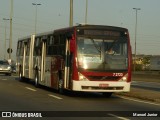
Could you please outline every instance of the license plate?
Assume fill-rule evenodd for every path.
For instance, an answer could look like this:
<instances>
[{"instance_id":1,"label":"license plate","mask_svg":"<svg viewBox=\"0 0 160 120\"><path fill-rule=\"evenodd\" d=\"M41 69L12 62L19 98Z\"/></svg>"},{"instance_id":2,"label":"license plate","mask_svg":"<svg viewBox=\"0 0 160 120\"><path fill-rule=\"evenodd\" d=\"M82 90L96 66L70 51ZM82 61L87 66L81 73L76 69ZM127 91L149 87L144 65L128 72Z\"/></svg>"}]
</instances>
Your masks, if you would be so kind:
<instances>
[{"instance_id":1,"label":"license plate","mask_svg":"<svg viewBox=\"0 0 160 120\"><path fill-rule=\"evenodd\" d=\"M99 87L108 87L110 85L108 84L99 84Z\"/></svg>"}]
</instances>

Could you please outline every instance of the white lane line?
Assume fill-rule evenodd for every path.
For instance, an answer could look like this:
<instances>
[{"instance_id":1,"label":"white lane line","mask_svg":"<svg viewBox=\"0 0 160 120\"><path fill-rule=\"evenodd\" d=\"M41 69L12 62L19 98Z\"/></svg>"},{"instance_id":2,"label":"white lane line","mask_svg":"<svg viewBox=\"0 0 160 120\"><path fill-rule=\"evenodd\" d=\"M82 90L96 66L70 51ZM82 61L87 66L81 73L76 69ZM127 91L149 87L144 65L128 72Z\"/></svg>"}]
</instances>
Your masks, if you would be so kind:
<instances>
[{"instance_id":1,"label":"white lane line","mask_svg":"<svg viewBox=\"0 0 160 120\"><path fill-rule=\"evenodd\" d=\"M149 104L160 106L160 104L151 102L139 100L138 99L134 99L127 97L122 97L124 96L115 95L123 99L125 99L138 102Z\"/></svg>"},{"instance_id":2,"label":"white lane line","mask_svg":"<svg viewBox=\"0 0 160 120\"><path fill-rule=\"evenodd\" d=\"M24 87L27 89L35 92L36 91L38 91L34 89L29 87Z\"/></svg>"},{"instance_id":3,"label":"white lane line","mask_svg":"<svg viewBox=\"0 0 160 120\"><path fill-rule=\"evenodd\" d=\"M2 79L0 80L4 80L4 81L8 79Z\"/></svg>"},{"instance_id":4,"label":"white lane line","mask_svg":"<svg viewBox=\"0 0 160 120\"><path fill-rule=\"evenodd\" d=\"M130 120L130 119L123 117L118 116L110 113L107 114L110 116L115 117L122 120Z\"/></svg>"},{"instance_id":5,"label":"white lane line","mask_svg":"<svg viewBox=\"0 0 160 120\"><path fill-rule=\"evenodd\" d=\"M63 99L63 98L50 94L48 94L48 96L61 100L59 99Z\"/></svg>"}]
</instances>

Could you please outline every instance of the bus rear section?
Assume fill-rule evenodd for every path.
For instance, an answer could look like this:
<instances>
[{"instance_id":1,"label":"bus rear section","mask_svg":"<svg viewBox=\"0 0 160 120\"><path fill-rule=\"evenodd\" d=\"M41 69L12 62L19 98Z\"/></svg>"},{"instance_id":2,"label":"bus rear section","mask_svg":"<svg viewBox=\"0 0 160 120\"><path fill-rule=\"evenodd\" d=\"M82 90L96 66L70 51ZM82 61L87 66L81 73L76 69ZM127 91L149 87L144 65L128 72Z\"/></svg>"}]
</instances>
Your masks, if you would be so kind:
<instances>
[{"instance_id":1,"label":"bus rear section","mask_svg":"<svg viewBox=\"0 0 160 120\"><path fill-rule=\"evenodd\" d=\"M18 40L17 47L17 51L16 55L17 59L17 72L18 70L20 80L24 79L22 78L26 78L33 79L34 78L33 69L33 53L34 49L33 51L34 45L34 37L36 36L32 35L27 37L26 37Z\"/></svg>"}]
</instances>

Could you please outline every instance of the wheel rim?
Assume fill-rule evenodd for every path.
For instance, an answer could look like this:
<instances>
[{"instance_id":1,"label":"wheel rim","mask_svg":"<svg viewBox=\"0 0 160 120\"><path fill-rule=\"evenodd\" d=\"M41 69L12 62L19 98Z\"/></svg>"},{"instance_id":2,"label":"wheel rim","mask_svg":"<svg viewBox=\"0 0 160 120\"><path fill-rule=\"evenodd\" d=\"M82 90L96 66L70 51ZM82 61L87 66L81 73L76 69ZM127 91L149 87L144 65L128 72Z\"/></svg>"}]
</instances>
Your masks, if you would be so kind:
<instances>
[{"instance_id":1,"label":"wheel rim","mask_svg":"<svg viewBox=\"0 0 160 120\"><path fill-rule=\"evenodd\" d=\"M22 79L22 75L20 71L19 78L21 81Z\"/></svg>"},{"instance_id":2,"label":"wheel rim","mask_svg":"<svg viewBox=\"0 0 160 120\"><path fill-rule=\"evenodd\" d=\"M35 82L36 87L38 84L38 80L37 75L36 73Z\"/></svg>"},{"instance_id":3,"label":"wheel rim","mask_svg":"<svg viewBox=\"0 0 160 120\"><path fill-rule=\"evenodd\" d=\"M63 80L61 78L59 81L59 89L62 89L63 84Z\"/></svg>"},{"instance_id":4,"label":"wheel rim","mask_svg":"<svg viewBox=\"0 0 160 120\"><path fill-rule=\"evenodd\" d=\"M35 78L35 85L37 88L39 84L38 81L38 71L36 71Z\"/></svg>"}]
</instances>

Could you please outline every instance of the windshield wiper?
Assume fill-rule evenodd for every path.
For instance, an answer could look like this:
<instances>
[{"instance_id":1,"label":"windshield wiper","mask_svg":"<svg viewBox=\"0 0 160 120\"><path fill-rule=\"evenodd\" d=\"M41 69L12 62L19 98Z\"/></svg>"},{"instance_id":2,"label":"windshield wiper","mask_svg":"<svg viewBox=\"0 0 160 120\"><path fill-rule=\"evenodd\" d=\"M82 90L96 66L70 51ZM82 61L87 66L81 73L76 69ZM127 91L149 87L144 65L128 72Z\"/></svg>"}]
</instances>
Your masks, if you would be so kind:
<instances>
[{"instance_id":1,"label":"windshield wiper","mask_svg":"<svg viewBox=\"0 0 160 120\"><path fill-rule=\"evenodd\" d=\"M101 46L99 46L95 43L94 39L90 39L92 42L94 46L100 54L100 58L101 60L101 55L102 49L101 51Z\"/></svg>"},{"instance_id":2,"label":"windshield wiper","mask_svg":"<svg viewBox=\"0 0 160 120\"><path fill-rule=\"evenodd\" d=\"M95 48L101 53L101 47L96 44L94 40L95 39L91 39L92 42Z\"/></svg>"},{"instance_id":3,"label":"windshield wiper","mask_svg":"<svg viewBox=\"0 0 160 120\"><path fill-rule=\"evenodd\" d=\"M113 49L113 47L118 40L118 39L114 41L107 50L108 52L112 47Z\"/></svg>"}]
</instances>

